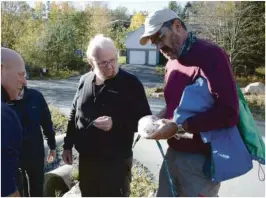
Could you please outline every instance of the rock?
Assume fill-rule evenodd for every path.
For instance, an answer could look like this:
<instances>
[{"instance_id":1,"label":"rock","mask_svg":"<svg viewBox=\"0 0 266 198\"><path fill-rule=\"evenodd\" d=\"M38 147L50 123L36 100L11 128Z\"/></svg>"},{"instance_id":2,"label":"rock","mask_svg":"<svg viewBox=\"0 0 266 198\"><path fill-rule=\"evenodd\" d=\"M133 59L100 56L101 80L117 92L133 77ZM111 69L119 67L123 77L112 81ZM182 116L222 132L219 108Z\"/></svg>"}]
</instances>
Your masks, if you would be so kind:
<instances>
[{"instance_id":1,"label":"rock","mask_svg":"<svg viewBox=\"0 0 266 198\"><path fill-rule=\"evenodd\" d=\"M63 197L81 197L81 192L79 186L79 181L76 185L71 188L68 192L63 195Z\"/></svg>"},{"instance_id":2,"label":"rock","mask_svg":"<svg viewBox=\"0 0 266 198\"><path fill-rule=\"evenodd\" d=\"M56 169L45 174L44 181L44 196L47 197L53 197L60 196L56 193L58 193L61 195L68 191L73 185L72 175L73 167L70 165L65 165Z\"/></svg>"},{"instance_id":3,"label":"rock","mask_svg":"<svg viewBox=\"0 0 266 198\"><path fill-rule=\"evenodd\" d=\"M263 83L259 82L254 82L256 83L252 83L245 87L244 89L244 93L247 94L247 93L254 94L264 94L265 92L265 85Z\"/></svg>"}]
</instances>

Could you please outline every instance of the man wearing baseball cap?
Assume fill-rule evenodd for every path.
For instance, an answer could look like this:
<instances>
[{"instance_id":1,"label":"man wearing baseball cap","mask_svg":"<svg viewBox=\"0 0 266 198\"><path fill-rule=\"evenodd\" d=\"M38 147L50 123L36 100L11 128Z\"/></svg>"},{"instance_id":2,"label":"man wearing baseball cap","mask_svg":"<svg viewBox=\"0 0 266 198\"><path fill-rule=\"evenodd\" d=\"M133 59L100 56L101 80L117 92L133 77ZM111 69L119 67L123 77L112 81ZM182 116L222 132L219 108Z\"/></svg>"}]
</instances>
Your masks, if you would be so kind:
<instances>
[{"instance_id":1,"label":"man wearing baseball cap","mask_svg":"<svg viewBox=\"0 0 266 198\"><path fill-rule=\"evenodd\" d=\"M139 41L142 46L150 42L168 59L166 67L164 94L166 106L157 116L161 118L172 119L174 111L179 105L184 90L186 86L193 84L198 77L204 77L207 81L209 90L214 99L214 103L213 107L203 112L189 118L182 124L183 129L193 134L193 139L180 139L172 138L168 139L168 143L169 147L165 156L168 161L169 170L176 190L179 196L188 196L192 197L197 196L218 196L218 192L220 187L220 183L211 181L210 172L211 149L209 143L203 143L200 134L202 132L215 130L235 126L238 121L238 117L239 107L235 81L232 72L230 61L225 51L218 46L205 40L197 38L192 32L188 32L186 26L177 14L169 9L162 9L149 14L145 21L145 30ZM163 197L172 196L170 185L164 166L162 165L159 178L159 188L156 196Z\"/></svg>"}]
</instances>

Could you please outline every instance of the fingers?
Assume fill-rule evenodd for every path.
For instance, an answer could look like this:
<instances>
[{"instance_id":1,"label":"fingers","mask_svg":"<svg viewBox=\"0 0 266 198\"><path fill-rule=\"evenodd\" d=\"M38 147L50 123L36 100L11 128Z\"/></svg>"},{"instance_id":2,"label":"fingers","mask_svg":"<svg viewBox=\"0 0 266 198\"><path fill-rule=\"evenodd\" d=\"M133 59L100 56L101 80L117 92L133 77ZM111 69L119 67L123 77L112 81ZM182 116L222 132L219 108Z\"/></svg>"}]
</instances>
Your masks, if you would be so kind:
<instances>
[{"instance_id":1,"label":"fingers","mask_svg":"<svg viewBox=\"0 0 266 198\"><path fill-rule=\"evenodd\" d=\"M93 125L96 127L105 131L109 131L112 127L112 118L108 116L102 116L93 121Z\"/></svg>"},{"instance_id":2,"label":"fingers","mask_svg":"<svg viewBox=\"0 0 266 198\"><path fill-rule=\"evenodd\" d=\"M54 156L50 155L48 158L47 162L50 163L52 163L54 160Z\"/></svg>"},{"instance_id":3,"label":"fingers","mask_svg":"<svg viewBox=\"0 0 266 198\"><path fill-rule=\"evenodd\" d=\"M72 153L70 152L65 151L63 154L63 161L67 164L71 165L72 163Z\"/></svg>"}]
</instances>

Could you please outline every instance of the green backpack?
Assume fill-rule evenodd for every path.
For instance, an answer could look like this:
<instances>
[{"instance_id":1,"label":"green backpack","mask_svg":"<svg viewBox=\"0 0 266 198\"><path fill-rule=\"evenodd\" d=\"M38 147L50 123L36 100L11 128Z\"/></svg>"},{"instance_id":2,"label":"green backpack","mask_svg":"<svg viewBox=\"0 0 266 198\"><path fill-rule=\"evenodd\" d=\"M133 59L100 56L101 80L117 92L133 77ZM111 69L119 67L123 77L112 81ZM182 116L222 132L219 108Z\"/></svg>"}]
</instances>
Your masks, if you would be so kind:
<instances>
[{"instance_id":1,"label":"green backpack","mask_svg":"<svg viewBox=\"0 0 266 198\"><path fill-rule=\"evenodd\" d=\"M239 99L239 121L237 125L239 131L244 143L246 146L252 158L252 159L257 161L261 164L265 164L265 145L260 132L255 121L251 112L248 106L248 104L241 90L237 84L238 97ZM210 172L213 176L215 172L215 168L214 163L212 157L210 163Z\"/></svg>"},{"instance_id":2,"label":"green backpack","mask_svg":"<svg viewBox=\"0 0 266 198\"><path fill-rule=\"evenodd\" d=\"M239 99L239 113L240 111L239 117L239 121L237 125L238 128L241 136L252 158L252 159L257 161L261 164L265 164L265 144L262 138L261 133L257 127L257 125L248 106L248 104L239 86L237 86L238 95Z\"/></svg>"}]
</instances>

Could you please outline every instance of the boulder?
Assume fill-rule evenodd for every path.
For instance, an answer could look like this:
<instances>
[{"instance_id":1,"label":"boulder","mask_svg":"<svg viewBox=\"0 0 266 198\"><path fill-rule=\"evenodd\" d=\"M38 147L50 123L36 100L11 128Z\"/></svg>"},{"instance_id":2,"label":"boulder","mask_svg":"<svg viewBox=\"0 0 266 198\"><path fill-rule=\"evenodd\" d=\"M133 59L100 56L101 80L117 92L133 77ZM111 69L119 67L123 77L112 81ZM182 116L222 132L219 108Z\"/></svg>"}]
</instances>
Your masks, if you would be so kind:
<instances>
[{"instance_id":1,"label":"boulder","mask_svg":"<svg viewBox=\"0 0 266 198\"><path fill-rule=\"evenodd\" d=\"M259 82L254 82L256 83L252 83L247 86L244 88L244 92L242 93L248 94L246 93L255 94L264 94L265 92L265 85L263 83Z\"/></svg>"}]
</instances>

